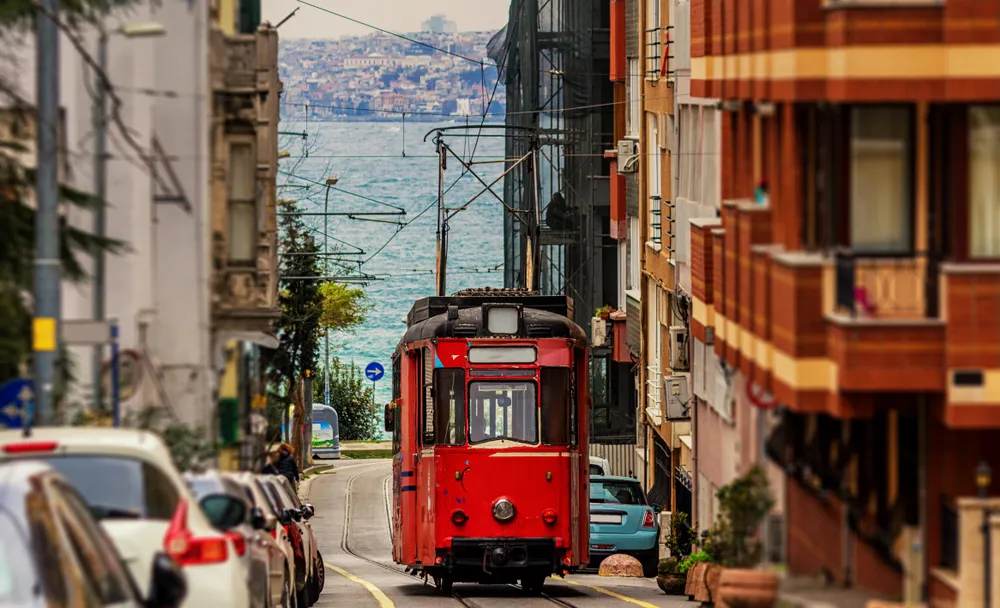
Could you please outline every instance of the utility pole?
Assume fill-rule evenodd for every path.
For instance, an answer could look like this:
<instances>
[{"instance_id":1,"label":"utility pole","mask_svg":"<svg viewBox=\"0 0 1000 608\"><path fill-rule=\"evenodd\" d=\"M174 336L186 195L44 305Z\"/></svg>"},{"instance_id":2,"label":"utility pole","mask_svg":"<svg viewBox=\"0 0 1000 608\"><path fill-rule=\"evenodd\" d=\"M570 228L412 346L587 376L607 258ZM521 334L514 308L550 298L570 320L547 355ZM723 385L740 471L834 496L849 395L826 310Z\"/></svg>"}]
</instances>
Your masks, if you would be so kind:
<instances>
[{"instance_id":1,"label":"utility pole","mask_svg":"<svg viewBox=\"0 0 1000 608\"><path fill-rule=\"evenodd\" d=\"M439 161L439 175L437 209L438 217L436 237L437 245L436 280L436 295L443 298L446 294L446 243L447 221L443 200L444 193L443 188L444 174L446 170L446 151L439 134L436 140Z\"/></svg>"},{"instance_id":2,"label":"utility pole","mask_svg":"<svg viewBox=\"0 0 1000 608\"><path fill-rule=\"evenodd\" d=\"M94 234L99 237L106 236L106 210L105 206L107 178L107 93L104 78L99 73L95 79L95 98L93 108L93 126L95 135L94 152L94 194L101 202L101 206L95 211L93 229ZM104 250L100 249L94 255L93 288L93 316L95 321L103 321L105 317L105 278L106 260ZM99 410L102 404L102 381L103 345L94 345L92 366L94 408ZM99 36L97 61L102 74L107 74L108 56L108 32L101 26Z\"/></svg>"},{"instance_id":3,"label":"utility pole","mask_svg":"<svg viewBox=\"0 0 1000 608\"><path fill-rule=\"evenodd\" d=\"M329 232L328 224L329 214L329 196L331 185L328 178L325 196L324 207L324 273L329 275L329 269L327 265L329 262L328 236ZM325 349L324 366L325 372L324 395L324 406L330 406L330 358L329 329L325 330Z\"/></svg>"},{"instance_id":4,"label":"utility pole","mask_svg":"<svg viewBox=\"0 0 1000 608\"><path fill-rule=\"evenodd\" d=\"M53 393L55 377L55 365L58 349L60 306L60 279L58 187L59 64L59 32L58 28L59 0L41 0L42 9L37 16L37 112L36 116L37 146L35 252L33 342L33 360L36 402L35 407L36 425L51 425L53 421Z\"/></svg>"}]
</instances>

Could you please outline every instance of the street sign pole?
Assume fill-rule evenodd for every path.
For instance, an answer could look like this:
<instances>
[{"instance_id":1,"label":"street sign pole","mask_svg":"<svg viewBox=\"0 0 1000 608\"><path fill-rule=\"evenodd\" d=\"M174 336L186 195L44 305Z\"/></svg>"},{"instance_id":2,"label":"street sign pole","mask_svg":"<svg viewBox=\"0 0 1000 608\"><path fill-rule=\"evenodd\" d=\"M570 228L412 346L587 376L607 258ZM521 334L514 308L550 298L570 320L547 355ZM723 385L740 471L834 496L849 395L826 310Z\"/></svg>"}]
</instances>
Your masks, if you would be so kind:
<instances>
[{"instance_id":1,"label":"street sign pole","mask_svg":"<svg viewBox=\"0 0 1000 608\"><path fill-rule=\"evenodd\" d=\"M365 375L372 382L373 386L372 398L373 410L377 410L376 401L376 396L375 394L376 384L384 375L384 369L382 365L377 362L371 362L365 369Z\"/></svg>"},{"instance_id":2,"label":"street sign pole","mask_svg":"<svg viewBox=\"0 0 1000 608\"><path fill-rule=\"evenodd\" d=\"M119 328L117 320L113 320L110 327L111 339L111 357L110 376L113 423L114 427L121 427L120 412L120 365Z\"/></svg>"}]
</instances>

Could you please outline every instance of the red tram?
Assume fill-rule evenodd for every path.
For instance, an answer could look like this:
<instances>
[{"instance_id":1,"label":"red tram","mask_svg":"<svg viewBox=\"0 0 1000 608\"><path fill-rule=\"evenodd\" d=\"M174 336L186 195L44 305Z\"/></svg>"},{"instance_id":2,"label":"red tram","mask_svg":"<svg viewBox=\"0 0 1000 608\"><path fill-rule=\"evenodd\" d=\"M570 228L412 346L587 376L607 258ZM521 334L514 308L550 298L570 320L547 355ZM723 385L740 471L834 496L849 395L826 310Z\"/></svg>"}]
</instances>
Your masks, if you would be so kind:
<instances>
[{"instance_id":1,"label":"red tram","mask_svg":"<svg viewBox=\"0 0 1000 608\"><path fill-rule=\"evenodd\" d=\"M449 592L453 582L520 583L527 592L540 592L548 575L572 572L589 560L588 368L589 354L585 332L568 318L568 298L528 295L522 292L496 290L417 300L407 318L408 328L393 357L394 402L386 407L386 429L393 435L393 559L412 573L432 577L440 591Z\"/></svg>"}]
</instances>

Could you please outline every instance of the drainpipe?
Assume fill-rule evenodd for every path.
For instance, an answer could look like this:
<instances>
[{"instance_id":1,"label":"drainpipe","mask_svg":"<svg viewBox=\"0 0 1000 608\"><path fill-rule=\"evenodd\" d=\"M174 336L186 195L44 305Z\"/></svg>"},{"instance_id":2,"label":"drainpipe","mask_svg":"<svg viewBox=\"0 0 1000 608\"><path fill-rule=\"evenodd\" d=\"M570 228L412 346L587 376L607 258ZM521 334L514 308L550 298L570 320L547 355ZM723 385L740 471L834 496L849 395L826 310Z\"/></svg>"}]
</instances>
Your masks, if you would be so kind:
<instances>
[{"instance_id":1,"label":"drainpipe","mask_svg":"<svg viewBox=\"0 0 1000 608\"><path fill-rule=\"evenodd\" d=\"M849 493L841 491L841 503L842 515L841 519L842 533L842 565L843 587L850 587L852 582L851 543L851 535L848 502L845 497ZM850 439L850 423L847 420L841 421L841 441L842 445L847 445ZM841 479L841 489L844 490L847 483L846 479Z\"/></svg>"},{"instance_id":2,"label":"drainpipe","mask_svg":"<svg viewBox=\"0 0 1000 608\"><path fill-rule=\"evenodd\" d=\"M917 396L918 414L918 505L920 528L918 536L919 548L919 601L922 605L927 602L927 582L928 560L926 552L927 542L928 514L927 493L927 432L927 411L928 405L926 395L921 393Z\"/></svg>"}]
</instances>

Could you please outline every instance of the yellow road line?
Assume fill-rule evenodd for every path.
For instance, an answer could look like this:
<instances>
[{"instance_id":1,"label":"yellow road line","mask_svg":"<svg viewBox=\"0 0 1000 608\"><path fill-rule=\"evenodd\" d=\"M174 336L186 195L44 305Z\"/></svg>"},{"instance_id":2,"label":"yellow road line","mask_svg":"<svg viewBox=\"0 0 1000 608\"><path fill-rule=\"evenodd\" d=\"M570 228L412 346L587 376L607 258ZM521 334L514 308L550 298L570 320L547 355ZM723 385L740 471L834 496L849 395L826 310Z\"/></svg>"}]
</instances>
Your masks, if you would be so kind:
<instances>
[{"instance_id":1,"label":"yellow road line","mask_svg":"<svg viewBox=\"0 0 1000 608\"><path fill-rule=\"evenodd\" d=\"M626 596L617 593L597 586L584 583L577 582L562 578L562 581L570 585L578 586L588 588L598 592L617 599L626 602L645 608L660 608L654 604Z\"/></svg>"},{"instance_id":2,"label":"yellow road line","mask_svg":"<svg viewBox=\"0 0 1000 608\"><path fill-rule=\"evenodd\" d=\"M395 608L394 604L388 596L373 584L358 577L345 570L325 562L326 567L352 582L360 585L366 589L374 598L378 603L380 608Z\"/></svg>"}]
</instances>

